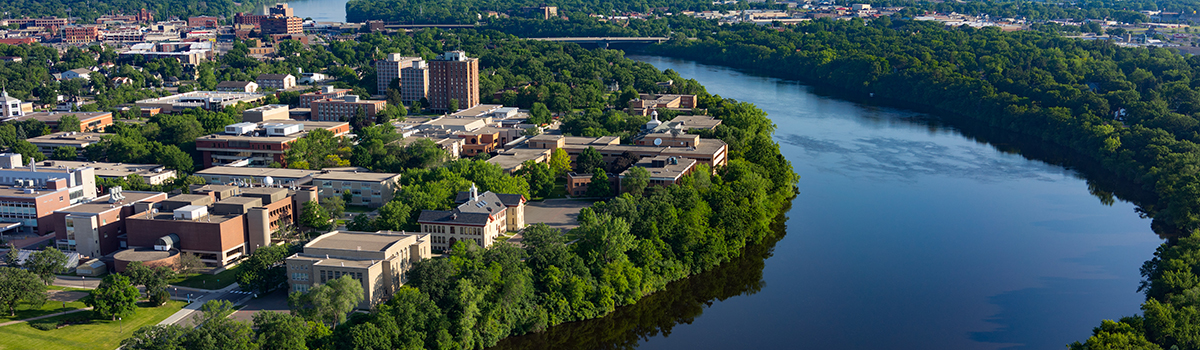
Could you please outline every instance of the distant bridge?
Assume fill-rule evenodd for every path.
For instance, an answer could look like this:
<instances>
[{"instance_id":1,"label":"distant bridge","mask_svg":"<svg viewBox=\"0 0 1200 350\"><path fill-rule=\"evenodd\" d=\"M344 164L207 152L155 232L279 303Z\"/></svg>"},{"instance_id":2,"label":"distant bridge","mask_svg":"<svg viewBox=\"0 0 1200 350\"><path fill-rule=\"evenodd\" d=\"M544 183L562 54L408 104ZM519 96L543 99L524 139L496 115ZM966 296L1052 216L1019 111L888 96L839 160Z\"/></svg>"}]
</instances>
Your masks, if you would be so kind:
<instances>
[{"instance_id":1,"label":"distant bridge","mask_svg":"<svg viewBox=\"0 0 1200 350\"><path fill-rule=\"evenodd\" d=\"M409 30L413 29L434 28L448 29L459 28L473 28L477 26L474 24L385 24L384 27L386 29L404 29Z\"/></svg>"},{"instance_id":2,"label":"distant bridge","mask_svg":"<svg viewBox=\"0 0 1200 350\"><path fill-rule=\"evenodd\" d=\"M552 37L548 38L527 38L533 40L561 42L568 42L580 44L594 44L603 47L608 47L609 44L646 44L661 43L670 39L666 37Z\"/></svg>"}]
</instances>

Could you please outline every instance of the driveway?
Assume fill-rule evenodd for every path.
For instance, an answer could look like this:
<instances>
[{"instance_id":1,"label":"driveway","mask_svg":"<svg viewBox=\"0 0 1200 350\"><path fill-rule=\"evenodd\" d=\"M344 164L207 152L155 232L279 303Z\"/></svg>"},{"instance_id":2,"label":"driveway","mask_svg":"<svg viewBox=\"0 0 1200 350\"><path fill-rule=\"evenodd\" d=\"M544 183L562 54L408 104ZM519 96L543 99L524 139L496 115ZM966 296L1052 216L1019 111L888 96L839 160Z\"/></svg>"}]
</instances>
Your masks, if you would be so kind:
<instances>
[{"instance_id":1,"label":"driveway","mask_svg":"<svg viewBox=\"0 0 1200 350\"><path fill-rule=\"evenodd\" d=\"M288 288L282 287L265 296L245 302L243 307L229 316L232 319L239 321L252 322L252 315L260 311L272 311L284 313L291 312L287 302L288 292Z\"/></svg>"},{"instance_id":2,"label":"driveway","mask_svg":"<svg viewBox=\"0 0 1200 350\"><path fill-rule=\"evenodd\" d=\"M551 227L558 228L565 231L578 226L577 218L580 210L593 204L594 200L566 199L550 199L539 202L528 202L525 209L525 221L527 225L532 225L538 223L544 223Z\"/></svg>"}]
</instances>

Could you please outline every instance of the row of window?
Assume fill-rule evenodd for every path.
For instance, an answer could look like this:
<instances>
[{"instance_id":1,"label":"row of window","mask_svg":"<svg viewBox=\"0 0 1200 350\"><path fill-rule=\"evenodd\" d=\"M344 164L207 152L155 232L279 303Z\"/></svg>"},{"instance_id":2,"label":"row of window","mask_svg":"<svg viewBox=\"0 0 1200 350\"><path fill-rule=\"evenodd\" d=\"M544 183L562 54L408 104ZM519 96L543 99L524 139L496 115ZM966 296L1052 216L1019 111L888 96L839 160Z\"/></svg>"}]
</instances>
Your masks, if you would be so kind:
<instances>
[{"instance_id":1,"label":"row of window","mask_svg":"<svg viewBox=\"0 0 1200 350\"><path fill-rule=\"evenodd\" d=\"M321 283L325 283L329 280L335 279L339 278L344 275L349 275L356 280L363 281L363 277L361 272L351 272L335 271L331 271L322 270L320 273L320 279Z\"/></svg>"}]
</instances>

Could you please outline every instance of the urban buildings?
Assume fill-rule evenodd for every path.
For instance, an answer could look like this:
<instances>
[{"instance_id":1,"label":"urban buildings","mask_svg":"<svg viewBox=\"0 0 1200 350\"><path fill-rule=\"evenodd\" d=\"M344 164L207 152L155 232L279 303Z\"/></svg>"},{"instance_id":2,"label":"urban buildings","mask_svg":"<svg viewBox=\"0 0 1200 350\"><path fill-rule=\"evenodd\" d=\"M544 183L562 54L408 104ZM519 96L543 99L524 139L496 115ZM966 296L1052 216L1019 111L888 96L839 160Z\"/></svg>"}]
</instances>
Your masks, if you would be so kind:
<instances>
[{"instance_id":1,"label":"urban buildings","mask_svg":"<svg viewBox=\"0 0 1200 350\"><path fill-rule=\"evenodd\" d=\"M260 19L260 27L263 34L273 35L276 34L302 34L303 30L302 26L303 20L294 16L270 15Z\"/></svg>"},{"instance_id":2,"label":"urban buildings","mask_svg":"<svg viewBox=\"0 0 1200 350\"><path fill-rule=\"evenodd\" d=\"M382 100L360 100L358 96L354 95L346 95L339 99L328 98L310 101L310 106L312 115L311 119L317 121L346 121L354 117L360 107L366 114L367 118L374 120L376 113L381 112L386 106L386 101Z\"/></svg>"},{"instance_id":3,"label":"urban buildings","mask_svg":"<svg viewBox=\"0 0 1200 350\"><path fill-rule=\"evenodd\" d=\"M270 105L266 105L250 109L243 111L242 117L243 121L257 123L272 120L289 120L290 118L289 106L285 104L274 104Z\"/></svg>"},{"instance_id":4,"label":"urban buildings","mask_svg":"<svg viewBox=\"0 0 1200 350\"><path fill-rule=\"evenodd\" d=\"M640 115L647 116L653 111L660 108L691 111L690 110L696 108L696 95L662 95L640 94L638 99L629 101L628 107L630 115Z\"/></svg>"},{"instance_id":5,"label":"urban buildings","mask_svg":"<svg viewBox=\"0 0 1200 350\"><path fill-rule=\"evenodd\" d=\"M143 110L157 108L163 113L178 113L189 108L197 108L209 110L219 110L240 103L254 103L263 99L264 95L256 93L238 92L196 91L157 98L153 98L137 101L136 105Z\"/></svg>"},{"instance_id":6,"label":"urban buildings","mask_svg":"<svg viewBox=\"0 0 1200 350\"><path fill-rule=\"evenodd\" d=\"M263 168L247 167L213 166L196 172L194 175L204 178L207 184L221 184L230 185L237 184L260 185L269 181L275 185L289 186L311 185L313 175L318 174L323 170L292 169L284 168Z\"/></svg>"},{"instance_id":7,"label":"urban buildings","mask_svg":"<svg viewBox=\"0 0 1200 350\"><path fill-rule=\"evenodd\" d=\"M312 101L327 99L340 99L353 90L349 89L337 89L332 86L323 86L319 91L302 94L299 98L299 108L310 108Z\"/></svg>"},{"instance_id":8,"label":"urban buildings","mask_svg":"<svg viewBox=\"0 0 1200 350\"><path fill-rule=\"evenodd\" d=\"M352 170L348 171L326 170L312 176L312 182L319 190L320 198L326 198L337 197L344 198L346 193L351 193L350 200L345 203L348 205L360 205L374 208L382 206L391 200L400 186L399 184L400 174L392 173L378 173Z\"/></svg>"},{"instance_id":9,"label":"urban buildings","mask_svg":"<svg viewBox=\"0 0 1200 350\"><path fill-rule=\"evenodd\" d=\"M400 69L400 78L401 100L406 102L419 101L422 99L427 98L429 90L429 69L428 65L424 60L414 62L410 67Z\"/></svg>"},{"instance_id":10,"label":"urban buildings","mask_svg":"<svg viewBox=\"0 0 1200 350\"><path fill-rule=\"evenodd\" d=\"M345 122L328 122L298 121L290 120L274 120L258 123L244 122L227 126L224 133L203 136L196 139L196 148L200 153L205 167L220 165L265 167L275 163L286 166L284 155L289 144L304 136L309 132L316 129L325 129L331 131L336 136L346 135L350 130L349 124Z\"/></svg>"},{"instance_id":11,"label":"urban buildings","mask_svg":"<svg viewBox=\"0 0 1200 350\"><path fill-rule=\"evenodd\" d=\"M497 194L490 191L480 194L473 184L470 192L460 193L456 201L459 205L451 211L423 210L417 218L423 232L431 236L433 250L450 250L458 241L473 240L479 247L489 247L499 235L510 230L519 230L524 224L524 211L525 199L522 195Z\"/></svg>"},{"instance_id":12,"label":"urban buildings","mask_svg":"<svg viewBox=\"0 0 1200 350\"><path fill-rule=\"evenodd\" d=\"M125 219L136 212L135 205L139 203L144 205L167 199L167 194L159 192L123 191L120 187L109 189L109 194L100 197L88 202L75 205L54 211L50 220L55 233L55 246L60 250L77 252L82 255L95 258L104 256L124 248L122 238L127 232Z\"/></svg>"},{"instance_id":13,"label":"urban buildings","mask_svg":"<svg viewBox=\"0 0 1200 350\"><path fill-rule=\"evenodd\" d=\"M255 79L260 88L268 88L278 90L284 90L292 88L296 86L296 77L290 74L261 74Z\"/></svg>"},{"instance_id":14,"label":"urban buildings","mask_svg":"<svg viewBox=\"0 0 1200 350\"><path fill-rule=\"evenodd\" d=\"M410 68L417 64L424 66L424 62L422 58L418 57L406 57L398 53L391 53L383 60L376 61L375 64L377 75L377 88L380 94L385 93L389 87L389 85L393 80L402 78L402 71L407 68ZM405 86L403 79L401 81L401 87Z\"/></svg>"},{"instance_id":15,"label":"urban buildings","mask_svg":"<svg viewBox=\"0 0 1200 350\"><path fill-rule=\"evenodd\" d=\"M41 121L54 130L60 130L60 120L65 116L74 116L80 121L79 130L86 132L102 132L104 129L113 124L113 114L110 112L31 112L24 115L3 120L5 122L22 121L31 119L35 119Z\"/></svg>"},{"instance_id":16,"label":"urban buildings","mask_svg":"<svg viewBox=\"0 0 1200 350\"><path fill-rule=\"evenodd\" d=\"M273 187L244 187L217 185L204 185L194 187L191 194L180 194L152 204L127 217L127 247L145 250L169 251L176 250L195 254L209 266L227 266L247 254L251 254L258 248L272 244L272 234L293 224L305 202L317 200L315 189L308 187L291 188ZM117 256L117 271L122 270L122 258Z\"/></svg>"},{"instance_id":17,"label":"urban buildings","mask_svg":"<svg viewBox=\"0 0 1200 350\"><path fill-rule=\"evenodd\" d=\"M686 135L680 135L681 142L687 142L688 146L679 146L661 145L663 141L659 141L660 145L653 145L654 141L650 141L652 145L622 145L618 137L608 136L598 138L555 135L540 135L530 138L527 144L529 148L554 150L562 148L574 159L584 150L590 147L595 148L603 157L605 162L610 162L623 157L635 157L639 159L648 157L667 156L672 156L697 160L700 164L706 164L714 167L727 165L728 159L728 145L723 141L712 139L702 139L695 135ZM667 138L669 134L651 134L658 138Z\"/></svg>"},{"instance_id":18,"label":"urban buildings","mask_svg":"<svg viewBox=\"0 0 1200 350\"><path fill-rule=\"evenodd\" d=\"M157 185L169 182L176 177L176 171L169 169L157 164L138 164L116 163L84 161L50 160L39 162L39 167L50 168L56 167L75 168L92 167L95 175L99 179L125 179L130 175L137 175L143 179L147 185ZM101 188L97 191L102 191L105 189Z\"/></svg>"},{"instance_id":19,"label":"urban buildings","mask_svg":"<svg viewBox=\"0 0 1200 350\"><path fill-rule=\"evenodd\" d=\"M197 16L195 17L188 17L187 22L189 27L208 28L217 28L219 23L219 18L211 16Z\"/></svg>"},{"instance_id":20,"label":"urban buildings","mask_svg":"<svg viewBox=\"0 0 1200 350\"><path fill-rule=\"evenodd\" d=\"M79 168L54 167L50 168L39 168L32 162L26 167L20 154L12 153L0 154L0 223L5 223L0 230L7 231L14 230L22 232L43 235L54 231L51 215L54 211L96 198L97 194L94 169L89 167Z\"/></svg>"},{"instance_id":21,"label":"urban buildings","mask_svg":"<svg viewBox=\"0 0 1200 350\"><path fill-rule=\"evenodd\" d=\"M240 92L253 93L258 91L259 86L256 82L236 81L222 81L216 87L216 91L223 92Z\"/></svg>"},{"instance_id":22,"label":"urban buildings","mask_svg":"<svg viewBox=\"0 0 1200 350\"><path fill-rule=\"evenodd\" d=\"M31 143L42 153L47 157L51 157L55 150L60 147L67 147L74 148L79 160L86 159L83 148L101 142L101 138L105 134L97 133L60 132L27 139Z\"/></svg>"},{"instance_id":23,"label":"urban buildings","mask_svg":"<svg viewBox=\"0 0 1200 350\"><path fill-rule=\"evenodd\" d=\"M72 26L65 26L61 28L62 41L68 43L91 43L99 40L100 32L99 26L91 25L76 25Z\"/></svg>"},{"instance_id":24,"label":"urban buildings","mask_svg":"<svg viewBox=\"0 0 1200 350\"><path fill-rule=\"evenodd\" d=\"M212 42L201 41L199 42L175 42L143 43L132 45L129 50L120 53L122 57L135 56L142 56L146 61L150 61L161 58L168 58L177 60L181 63L195 65L209 58L212 53Z\"/></svg>"},{"instance_id":25,"label":"urban buildings","mask_svg":"<svg viewBox=\"0 0 1200 350\"><path fill-rule=\"evenodd\" d=\"M450 111L453 101L457 101L457 109L465 109L473 107L480 103L478 74L479 76L479 58L469 58L464 51L450 51L438 56L435 60L429 62L429 72L430 86L428 99L433 110L455 112L458 110Z\"/></svg>"},{"instance_id":26,"label":"urban buildings","mask_svg":"<svg viewBox=\"0 0 1200 350\"><path fill-rule=\"evenodd\" d=\"M0 118L6 118L20 117L33 111L32 103L26 103L21 100L11 96L5 90L0 93Z\"/></svg>"},{"instance_id":27,"label":"urban buildings","mask_svg":"<svg viewBox=\"0 0 1200 350\"><path fill-rule=\"evenodd\" d=\"M357 308L369 309L401 287L406 281L406 272L417 262L431 257L430 235L389 231L369 232L347 231L332 231L316 238L304 245L303 252L292 255L286 259L288 283L291 292L307 292L316 286L347 275L362 283L364 298Z\"/></svg>"},{"instance_id":28,"label":"urban buildings","mask_svg":"<svg viewBox=\"0 0 1200 350\"><path fill-rule=\"evenodd\" d=\"M638 167L645 168L650 176L648 185L653 186L668 186L676 183L684 176L692 172L695 168L697 161L693 159L682 158L671 156L659 156L657 157L643 159L629 168ZM619 175L620 180L626 178L629 174L629 170L626 170ZM621 192L626 191L622 187Z\"/></svg>"}]
</instances>

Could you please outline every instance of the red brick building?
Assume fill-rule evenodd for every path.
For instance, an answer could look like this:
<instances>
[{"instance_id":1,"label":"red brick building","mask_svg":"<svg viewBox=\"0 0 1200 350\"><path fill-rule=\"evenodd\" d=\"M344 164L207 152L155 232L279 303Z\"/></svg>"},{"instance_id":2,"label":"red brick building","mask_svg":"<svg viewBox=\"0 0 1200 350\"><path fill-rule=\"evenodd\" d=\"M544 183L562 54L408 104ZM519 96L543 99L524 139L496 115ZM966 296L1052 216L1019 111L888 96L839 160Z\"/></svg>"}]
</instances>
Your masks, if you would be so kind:
<instances>
[{"instance_id":1,"label":"red brick building","mask_svg":"<svg viewBox=\"0 0 1200 350\"><path fill-rule=\"evenodd\" d=\"M98 26L86 25L81 26L67 26L62 28L61 32L63 41L69 43L87 43L94 42L99 40L100 31Z\"/></svg>"},{"instance_id":2,"label":"red brick building","mask_svg":"<svg viewBox=\"0 0 1200 350\"><path fill-rule=\"evenodd\" d=\"M217 17L209 16L199 16L188 18L188 26L191 27L216 28L219 24L219 20Z\"/></svg>"},{"instance_id":3,"label":"red brick building","mask_svg":"<svg viewBox=\"0 0 1200 350\"><path fill-rule=\"evenodd\" d=\"M196 139L196 149L200 152L204 167L220 165L238 165L256 167L266 167L274 163L286 166L285 153L291 143L315 129L326 129L339 136L349 133L351 127L345 122L327 122L284 120L270 120L259 123L241 123L227 126L225 133L203 136Z\"/></svg>"}]
</instances>

